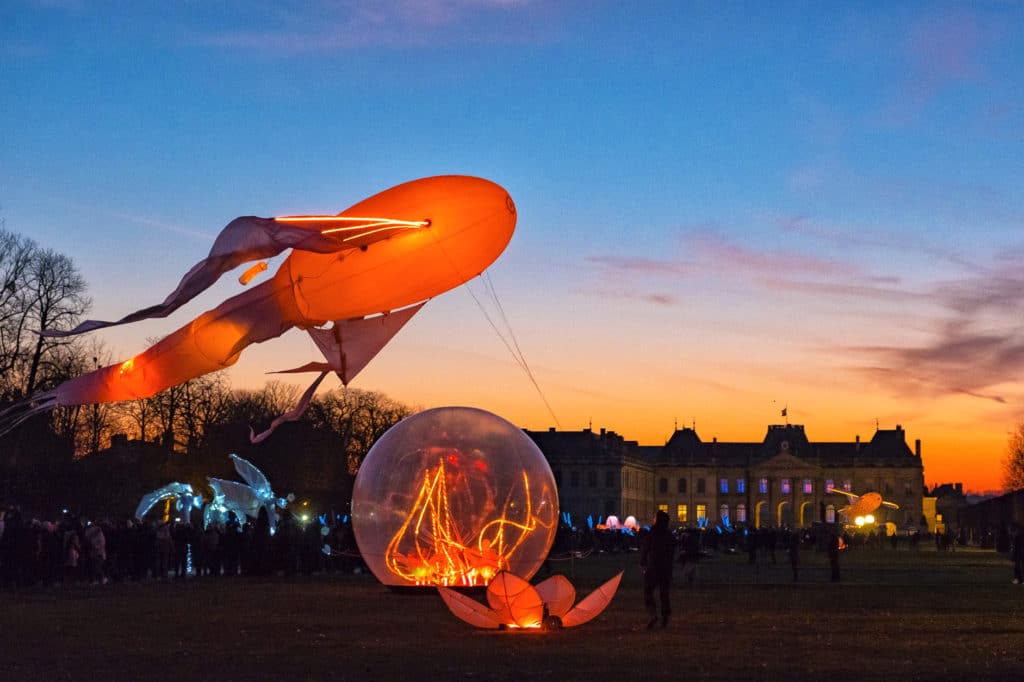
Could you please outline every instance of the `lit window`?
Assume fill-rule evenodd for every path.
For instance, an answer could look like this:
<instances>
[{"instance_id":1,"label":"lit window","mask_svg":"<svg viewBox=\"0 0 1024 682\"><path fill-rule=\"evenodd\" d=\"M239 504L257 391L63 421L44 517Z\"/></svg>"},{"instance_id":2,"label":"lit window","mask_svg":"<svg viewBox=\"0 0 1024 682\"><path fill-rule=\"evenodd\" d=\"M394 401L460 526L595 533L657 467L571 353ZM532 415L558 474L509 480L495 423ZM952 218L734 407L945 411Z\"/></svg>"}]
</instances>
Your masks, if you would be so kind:
<instances>
[{"instance_id":1,"label":"lit window","mask_svg":"<svg viewBox=\"0 0 1024 682\"><path fill-rule=\"evenodd\" d=\"M697 504L696 507L696 515L698 523L702 522L707 520L707 508L705 504Z\"/></svg>"},{"instance_id":2,"label":"lit window","mask_svg":"<svg viewBox=\"0 0 1024 682\"><path fill-rule=\"evenodd\" d=\"M659 504L658 506L658 510L663 512L668 513L668 505L666 504Z\"/></svg>"},{"instance_id":3,"label":"lit window","mask_svg":"<svg viewBox=\"0 0 1024 682\"><path fill-rule=\"evenodd\" d=\"M803 490L804 494L813 494L813 484L811 479L804 479L803 484Z\"/></svg>"},{"instance_id":4,"label":"lit window","mask_svg":"<svg viewBox=\"0 0 1024 682\"><path fill-rule=\"evenodd\" d=\"M788 494L791 492L790 479L786 478L781 479L781 494Z\"/></svg>"},{"instance_id":5,"label":"lit window","mask_svg":"<svg viewBox=\"0 0 1024 682\"><path fill-rule=\"evenodd\" d=\"M727 478L721 478L720 481L720 492L724 494L728 493L729 487Z\"/></svg>"},{"instance_id":6,"label":"lit window","mask_svg":"<svg viewBox=\"0 0 1024 682\"><path fill-rule=\"evenodd\" d=\"M827 523L835 523L835 517L836 511L834 505L827 505L826 510L825 519Z\"/></svg>"},{"instance_id":7,"label":"lit window","mask_svg":"<svg viewBox=\"0 0 1024 682\"><path fill-rule=\"evenodd\" d=\"M688 512L688 508L686 504L677 505L677 518L679 522L683 523L687 522Z\"/></svg>"},{"instance_id":8,"label":"lit window","mask_svg":"<svg viewBox=\"0 0 1024 682\"><path fill-rule=\"evenodd\" d=\"M737 521L740 523L745 523L747 520L747 510L745 504L739 504L737 507Z\"/></svg>"},{"instance_id":9,"label":"lit window","mask_svg":"<svg viewBox=\"0 0 1024 682\"><path fill-rule=\"evenodd\" d=\"M825 488L826 492L830 491L830 490L834 489L834 480L832 479L827 479L825 482Z\"/></svg>"},{"instance_id":10,"label":"lit window","mask_svg":"<svg viewBox=\"0 0 1024 682\"><path fill-rule=\"evenodd\" d=\"M741 494L745 493L745 479L740 478L736 480L736 491Z\"/></svg>"},{"instance_id":11,"label":"lit window","mask_svg":"<svg viewBox=\"0 0 1024 682\"><path fill-rule=\"evenodd\" d=\"M843 482L843 490L846 492L852 492L852 483L850 479L845 479Z\"/></svg>"},{"instance_id":12,"label":"lit window","mask_svg":"<svg viewBox=\"0 0 1024 682\"><path fill-rule=\"evenodd\" d=\"M706 480L700 477L697 481L697 493L702 494L706 492Z\"/></svg>"},{"instance_id":13,"label":"lit window","mask_svg":"<svg viewBox=\"0 0 1024 682\"><path fill-rule=\"evenodd\" d=\"M677 482L677 489L678 493L686 494L687 490L687 480L684 478L679 478Z\"/></svg>"},{"instance_id":14,"label":"lit window","mask_svg":"<svg viewBox=\"0 0 1024 682\"><path fill-rule=\"evenodd\" d=\"M724 504L720 506L720 518L723 522L727 522L729 518L729 504Z\"/></svg>"},{"instance_id":15,"label":"lit window","mask_svg":"<svg viewBox=\"0 0 1024 682\"><path fill-rule=\"evenodd\" d=\"M759 492L762 494L767 494L768 490L768 478L759 478Z\"/></svg>"}]
</instances>

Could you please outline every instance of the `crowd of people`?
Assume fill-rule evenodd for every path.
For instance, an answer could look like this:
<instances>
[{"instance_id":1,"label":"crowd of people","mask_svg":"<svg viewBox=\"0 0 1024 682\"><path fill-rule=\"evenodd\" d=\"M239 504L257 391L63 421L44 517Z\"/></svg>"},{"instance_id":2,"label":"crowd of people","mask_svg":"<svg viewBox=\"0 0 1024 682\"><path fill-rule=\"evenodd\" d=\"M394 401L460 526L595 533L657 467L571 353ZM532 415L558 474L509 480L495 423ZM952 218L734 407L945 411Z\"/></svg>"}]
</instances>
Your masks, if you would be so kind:
<instances>
[{"instance_id":1,"label":"crowd of people","mask_svg":"<svg viewBox=\"0 0 1024 682\"><path fill-rule=\"evenodd\" d=\"M361 568L349 519L303 521L286 511L273 533L265 511L254 521L241 522L232 513L224 524L188 523L180 519L143 522L131 518L86 520L67 513L54 520L27 519L17 507L0 512L0 589L13 589L37 585L104 584L113 581L160 581L189 576L222 576L314 573L326 571L350 571Z\"/></svg>"},{"instance_id":2,"label":"crowd of people","mask_svg":"<svg viewBox=\"0 0 1024 682\"><path fill-rule=\"evenodd\" d=\"M273 530L264 510L255 520L238 519L232 513L224 523L203 524L200 518L142 522L133 518L88 520L66 513L51 521L25 517L16 506L0 512L0 589L82 583L162 581L190 576L287 575L364 570L348 517L322 517L311 522L286 510ZM716 553L747 554L750 564L759 570L770 563L789 562L795 582L799 579L800 553L806 549L824 550L832 565L832 580L838 580L838 550L858 547L897 548L902 541L917 549L921 534L885 537L877 531L835 533L833 528L806 529L737 527L727 528L681 527L668 532L685 583L695 583L700 557ZM572 527L560 524L551 556L596 553L642 552L651 529L643 528L639 532ZM1005 548L1015 563L1015 580L1024 583L1024 528L1010 528ZM942 533L935 535L937 549L951 549L960 538Z\"/></svg>"}]
</instances>

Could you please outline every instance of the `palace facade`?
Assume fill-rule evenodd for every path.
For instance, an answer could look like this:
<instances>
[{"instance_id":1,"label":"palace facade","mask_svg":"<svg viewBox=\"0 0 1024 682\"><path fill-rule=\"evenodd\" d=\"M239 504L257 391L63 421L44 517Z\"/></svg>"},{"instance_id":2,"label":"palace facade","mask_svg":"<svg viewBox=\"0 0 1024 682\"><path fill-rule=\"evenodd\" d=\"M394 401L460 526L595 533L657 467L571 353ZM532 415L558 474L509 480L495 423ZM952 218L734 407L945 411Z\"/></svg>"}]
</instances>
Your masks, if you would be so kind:
<instances>
[{"instance_id":1,"label":"palace facade","mask_svg":"<svg viewBox=\"0 0 1024 682\"><path fill-rule=\"evenodd\" d=\"M922 527L924 484L920 439L911 451L902 428L876 430L870 441L862 442L858 435L853 442L813 442L808 439L803 425L770 425L761 442L703 442L693 428L677 429L664 446L642 446L611 431L525 431L541 449L551 466L558 487L560 508L578 518L634 515L641 523L650 522L656 510L666 510L679 525L716 524L727 518L733 524L804 527L816 521L833 522L839 510L849 502L845 495L827 492L829 487L857 494L877 491L886 500L900 505L898 510L881 507L874 513L877 523L892 522L900 529Z\"/></svg>"}]
</instances>

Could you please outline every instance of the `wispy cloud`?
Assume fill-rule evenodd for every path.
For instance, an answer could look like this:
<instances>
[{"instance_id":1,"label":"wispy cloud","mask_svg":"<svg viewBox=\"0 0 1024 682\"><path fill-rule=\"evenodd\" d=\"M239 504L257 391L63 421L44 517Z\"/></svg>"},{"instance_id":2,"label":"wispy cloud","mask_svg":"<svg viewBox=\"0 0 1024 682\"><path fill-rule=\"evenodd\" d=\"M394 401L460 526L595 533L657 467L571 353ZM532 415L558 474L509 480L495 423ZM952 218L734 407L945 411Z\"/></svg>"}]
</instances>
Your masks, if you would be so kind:
<instances>
[{"instance_id":1,"label":"wispy cloud","mask_svg":"<svg viewBox=\"0 0 1024 682\"><path fill-rule=\"evenodd\" d=\"M1004 405L1020 396L1013 385L1024 371L1024 274L1019 273L1015 257L1024 253L1024 246L1007 249L989 265L971 262L950 251L815 224L799 217L781 221L781 228L842 246L854 245L897 253L920 251L965 270L965 277L908 286L897 273L870 271L850 262L783 248L758 249L709 229L696 230L682 238L681 258L656 258L609 255L587 257L586 261L599 270L603 286L579 290L586 294L609 298L626 298L673 305L678 297L664 293L668 281L715 277L754 284L762 291L796 294L820 301L857 300L880 302L878 325L892 333L893 319L881 320L892 308L924 311L931 324L923 330L931 336L925 343L849 347L841 342L819 348L855 373L906 395L927 396L963 395ZM627 281L617 288L607 285Z\"/></svg>"},{"instance_id":2,"label":"wispy cloud","mask_svg":"<svg viewBox=\"0 0 1024 682\"><path fill-rule=\"evenodd\" d=\"M906 79L899 83L898 93L893 96L882 112L882 119L889 124L899 125L915 119L920 111L944 91L961 83L981 79L985 73L981 59L981 51L993 37L992 33L966 5L950 10L944 10L922 18L911 27L899 54L902 69L907 73Z\"/></svg>"},{"instance_id":3,"label":"wispy cloud","mask_svg":"<svg viewBox=\"0 0 1024 682\"><path fill-rule=\"evenodd\" d=\"M947 311L938 318L930 341L916 346L886 346L849 349L868 358L868 365L857 369L900 391L915 395L937 395L959 394L1004 403L1008 401L1006 395L994 393L993 387L1018 383L1024 374L1024 327L1020 322L1024 307L1024 279L995 271L985 276L976 276L963 281L937 284L928 295Z\"/></svg>"},{"instance_id":4,"label":"wispy cloud","mask_svg":"<svg viewBox=\"0 0 1024 682\"><path fill-rule=\"evenodd\" d=\"M650 275L687 276L700 273L704 268L696 263L684 261L663 260L650 258L617 256L613 255L587 256L587 262L609 270Z\"/></svg>"},{"instance_id":5,"label":"wispy cloud","mask_svg":"<svg viewBox=\"0 0 1024 682\"><path fill-rule=\"evenodd\" d=\"M572 292L605 299L616 299L631 300L658 305L668 306L675 305L680 300L675 294L660 292L644 292L631 289L604 287L594 287L592 288L576 288Z\"/></svg>"},{"instance_id":6,"label":"wispy cloud","mask_svg":"<svg viewBox=\"0 0 1024 682\"><path fill-rule=\"evenodd\" d=\"M953 264L968 271L983 272L984 268L965 258L955 250L939 248L916 239L912 245L895 234L884 235L861 228L824 224L802 215L784 216L778 220L779 228L786 232L814 238L823 242L845 248L852 247L878 248L893 251L903 251L912 248L914 252L923 254L938 260ZM892 276L892 281L899 279Z\"/></svg>"},{"instance_id":7,"label":"wispy cloud","mask_svg":"<svg viewBox=\"0 0 1024 682\"><path fill-rule=\"evenodd\" d=\"M1011 315L1019 320L1024 311L1024 276L1019 265L997 267L984 273L960 280L941 283L936 286L936 294L948 309L957 315L972 318L988 313Z\"/></svg>"},{"instance_id":8,"label":"wispy cloud","mask_svg":"<svg viewBox=\"0 0 1024 682\"><path fill-rule=\"evenodd\" d=\"M596 255L585 257L586 262L599 268L604 272L635 277L672 278L687 279L697 277L716 276L757 282L759 284L784 283L788 280L780 275L780 264L785 264L785 271L799 273L805 280L791 280L792 288L833 284L840 281L863 285L892 284L898 283L898 278L888 275L878 276L863 272L861 268L849 263L791 249L766 249L753 247L737 240L727 238L714 229L699 229L688 233L682 238L680 251L685 255L675 258L658 258L611 255Z\"/></svg>"},{"instance_id":9,"label":"wispy cloud","mask_svg":"<svg viewBox=\"0 0 1024 682\"><path fill-rule=\"evenodd\" d=\"M718 269L724 268L741 273L753 275L770 275L777 276L781 263L785 263L786 269L813 276L832 277L850 277L858 275L858 269L850 264L793 250L753 248L737 241L725 238L713 232L705 231L688 236L685 240L695 253L695 258L700 262L712 263Z\"/></svg>"},{"instance_id":10,"label":"wispy cloud","mask_svg":"<svg viewBox=\"0 0 1024 682\"><path fill-rule=\"evenodd\" d=\"M341 52L373 47L418 48L456 44L514 44L532 41L548 34L552 24L549 19L558 12L557 8L525 0L320 0L312 3L284 4L274 3L268 14L274 17L274 26L263 25L203 34L200 41L214 46L282 52Z\"/></svg>"}]
</instances>

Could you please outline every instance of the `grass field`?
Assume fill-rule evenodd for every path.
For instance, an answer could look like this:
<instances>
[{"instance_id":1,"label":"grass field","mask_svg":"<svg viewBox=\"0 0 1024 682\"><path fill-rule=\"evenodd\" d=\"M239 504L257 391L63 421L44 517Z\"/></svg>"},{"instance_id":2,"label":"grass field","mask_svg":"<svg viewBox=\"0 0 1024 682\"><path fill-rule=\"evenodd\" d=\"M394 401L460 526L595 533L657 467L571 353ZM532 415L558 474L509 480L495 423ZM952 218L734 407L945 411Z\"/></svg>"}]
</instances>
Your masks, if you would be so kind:
<instances>
[{"instance_id":1,"label":"grass field","mask_svg":"<svg viewBox=\"0 0 1024 682\"><path fill-rule=\"evenodd\" d=\"M501 632L476 630L450 615L436 594L412 595L389 592L368 575L264 579L205 579L174 583L43 589L0 596L0 680L99 680L476 679L773 679L1024 679L1024 586L1012 585L1009 561L989 551L960 551L952 553L862 550L843 554L843 583L830 584L824 556L805 551L800 583L793 584L782 553L776 565L756 573L743 556L720 556L702 563L700 585L673 589L674 618L667 629L647 632L635 555L600 556L555 565L559 573L573 574L580 596L622 568L626 573L616 599L599 619L575 629L552 632Z\"/></svg>"}]
</instances>

